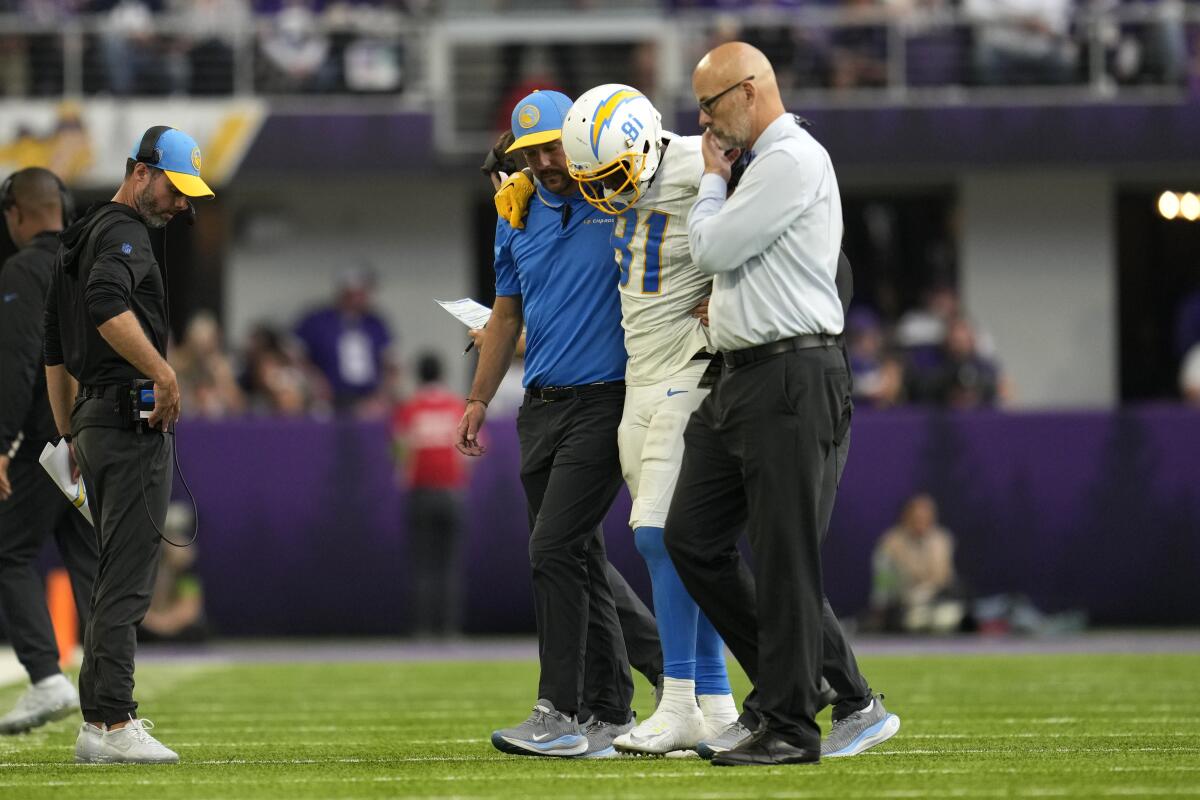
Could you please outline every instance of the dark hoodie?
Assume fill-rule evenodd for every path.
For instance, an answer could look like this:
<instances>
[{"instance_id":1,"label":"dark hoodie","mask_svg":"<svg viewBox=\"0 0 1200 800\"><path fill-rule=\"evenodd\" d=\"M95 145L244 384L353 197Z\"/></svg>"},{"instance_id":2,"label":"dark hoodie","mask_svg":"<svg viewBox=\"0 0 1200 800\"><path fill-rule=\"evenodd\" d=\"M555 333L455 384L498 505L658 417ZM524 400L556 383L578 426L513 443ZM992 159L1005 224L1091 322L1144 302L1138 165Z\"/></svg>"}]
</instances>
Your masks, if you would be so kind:
<instances>
[{"instance_id":1,"label":"dark hoodie","mask_svg":"<svg viewBox=\"0 0 1200 800\"><path fill-rule=\"evenodd\" d=\"M42 359L43 349L43 312L58 249L58 235L53 232L42 232L0 267L0 407L0 455L10 455L17 460L37 460L44 443L58 437L48 399Z\"/></svg>"},{"instance_id":2,"label":"dark hoodie","mask_svg":"<svg viewBox=\"0 0 1200 800\"><path fill-rule=\"evenodd\" d=\"M167 341L163 279L151 246L147 228L134 210L123 203L110 202L95 207L64 231L45 311L45 360L48 367L64 363L68 372L84 386L105 386L147 377L112 349L97 330L100 325L126 311L132 310L151 344L165 357Z\"/></svg>"}]
</instances>

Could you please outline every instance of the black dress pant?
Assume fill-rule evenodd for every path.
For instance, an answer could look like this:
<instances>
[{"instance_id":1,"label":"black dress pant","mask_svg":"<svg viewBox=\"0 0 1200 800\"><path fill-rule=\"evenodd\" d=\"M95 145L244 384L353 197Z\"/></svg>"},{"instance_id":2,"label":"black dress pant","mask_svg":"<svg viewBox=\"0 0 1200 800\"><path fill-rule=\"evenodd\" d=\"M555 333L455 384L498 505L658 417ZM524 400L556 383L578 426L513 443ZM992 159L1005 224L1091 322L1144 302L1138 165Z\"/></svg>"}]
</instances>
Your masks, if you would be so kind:
<instances>
[{"instance_id":1,"label":"black dress pant","mask_svg":"<svg viewBox=\"0 0 1200 800\"><path fill-rule=\"evenodd\" d=\"M608 580L608 563L600 525L622 482L615 432L623 411L624 384L587 387L579 397L548 402L527 395L517 418L521 452L521 476L528 503L531 533L529 545L541 668L538 697L550 700L559 711L576 715L585 706L601 720L622 723L629 718L633 686L612 590ZM584 698L585 674L588 696Z\"/></svg>"},{"instance_id":2,"label":"black dress pant","mask_svg":"<svg viewBox=\"0 0 1200 800\"><path fill-rule=\"evenodd\" d=\"M99 543L99 563L93 592L90 619L84 635L84 656L79 678L81 708L85 721L112 724L136 716L137 705L133 698L136 630L148 610L159 560L160 539L158 531L163 529L170 497L173 436L150 430L139 432L126 428L103 427L90 423L93 417L107 418L106 409L113 401L100 398L78 401L72 418L76 456L85 482Z\"/></svg>"},{"instance_id":3,"label":"black dress pant","mask_svg":"<svg viewBox=\"0 0 1200 800\"><path fill-rule=\"evenodd\" d=\"M14 492L9 499L0 503L0 604L7 622L7 632L16 654L33 683L59 673L59 652L46 601L43 580L34 564L47 538L53 535L70 579L80 625L85 629L89 617L90 601L97 565L97 541L94 531L58 488L37 461L13 460L7 472Z\"/></svg>"},{"instance_id":4,"label":"black dress pant","mask_svg":"<svg viewBox=\"0 0 1200 800\"><path fill-rule=\"evenodd\" d=\"M446 488L413 488L408 495L408 524L414 632L420 635L446 635L458 633L461 629L462 589L461 549L462 539L462 494L458 490Z\"/></svg>"},{"instance_id":5,"label":"black dress pant","mask_svg":"<svg viewBox=\"0 0 1200 800\"><path fill-rule=\"evenodd\" d=\"M663 672L663 655L655 618L650 610L615 567L610 562L607 567L607 577L612 591L630 666L635 670L645 676L652 685L656 685Z\"/></svg>"},{"instance_id":6,"label":"black dress pant","mask_svg":"<svg viewBox=\"0 0 1200 800\"><path fill-rule=\"evenodd\" d=\"M820 733L815 718L825 658L839 663L826 675L840 694L864 694L865 684L823 595L820 546L828 525L846 451L852 410L849 374L840 347L820 347L773 356L725 371L688 424L681 473L666 524L665 544L688 591L715 626L756 688L747 708L756 713L764 727L799 747L820 748ZM735 546L744 525L754 557L753 576L744 564Z\"/></svg>"}]
</instances>

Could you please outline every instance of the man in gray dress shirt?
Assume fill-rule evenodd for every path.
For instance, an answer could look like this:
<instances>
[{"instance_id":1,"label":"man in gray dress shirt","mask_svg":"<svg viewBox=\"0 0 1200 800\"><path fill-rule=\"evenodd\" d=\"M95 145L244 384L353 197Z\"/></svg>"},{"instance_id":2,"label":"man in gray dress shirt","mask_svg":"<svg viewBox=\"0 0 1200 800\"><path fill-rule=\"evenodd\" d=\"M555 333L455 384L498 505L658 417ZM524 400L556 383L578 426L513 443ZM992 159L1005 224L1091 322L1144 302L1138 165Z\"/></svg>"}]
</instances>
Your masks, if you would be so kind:
<instances>
[{"instance_id":1,"label":"man in gray dress shirt","mask_svg":"<svg viewBox=\"0 0 1200 800\"><path fill-rule=\"evenodd\" d=\"M686 428L684 462L666 526L665 541L685 585L726 641L756 687L741 721L744 733L731 748L709 747L716 766L816 763L822 755L854 755L893 736L900 723L867 688L824 598L820 555L848 445L851 415L850 376L840 340L844 315L835 283L842 233L842 215L837 181L828 153L784 109L771 66L761 51L736 41L709 52L694 70L693 88L700 106L705 172L689 222L690 251L699 269L715 277L708 312L713 343L724 353L725 370ZM816 720L823 655L838 654L857 691L840 691L833 730L823 749ZM733 163L748 149L750 161L735 193L725 199ZM755 558L753 577L739 557L736 543L744 523Z\"/></svg>"}]
</instances>

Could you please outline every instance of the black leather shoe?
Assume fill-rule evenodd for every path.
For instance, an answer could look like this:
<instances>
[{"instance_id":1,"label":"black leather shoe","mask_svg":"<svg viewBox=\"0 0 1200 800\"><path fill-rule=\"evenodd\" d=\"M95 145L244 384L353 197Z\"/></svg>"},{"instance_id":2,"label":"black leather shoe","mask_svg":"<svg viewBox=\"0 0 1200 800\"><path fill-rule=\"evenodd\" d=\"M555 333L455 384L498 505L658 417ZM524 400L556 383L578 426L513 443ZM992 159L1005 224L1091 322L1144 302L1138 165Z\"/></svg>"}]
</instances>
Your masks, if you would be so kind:
<instances>
[{"instance_id":1,"label":"black leather shoe","mask_svg":"<svg viewBox=\"0 0 1200 800\"><path fill-rule=\"evenodd\" d=\"M792 764L814 764L820 761L820 747L809 749L798 747L789 743L770 731L763 730L756 733L746 741L727 751L713 755L712 764L716 766L770 766Z\"/></svg>"}]
</instances>

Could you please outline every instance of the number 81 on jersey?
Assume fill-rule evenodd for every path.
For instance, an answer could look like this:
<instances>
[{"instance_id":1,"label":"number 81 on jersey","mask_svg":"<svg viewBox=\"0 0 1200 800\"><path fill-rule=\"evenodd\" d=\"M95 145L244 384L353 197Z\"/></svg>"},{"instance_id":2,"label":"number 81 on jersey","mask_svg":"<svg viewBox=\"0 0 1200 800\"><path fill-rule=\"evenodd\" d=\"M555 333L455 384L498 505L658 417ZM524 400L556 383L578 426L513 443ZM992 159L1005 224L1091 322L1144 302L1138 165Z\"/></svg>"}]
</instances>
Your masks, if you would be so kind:
<instances>
[{"instance_id":1,"label":"number 81 on jersey","mask_svg":"<svg viewBox=\"0 0 1200 800\"><path fill-rule=\"evenodd\" d=\"M662 250L670 215L654 210L642 211L630 208L616 219L611 240L615 250L615 258L620 271L620 286L626 286L635 272L641 272L641 293L646 294L658 294L661 289Z\"/></svg>"}]
</instances>

